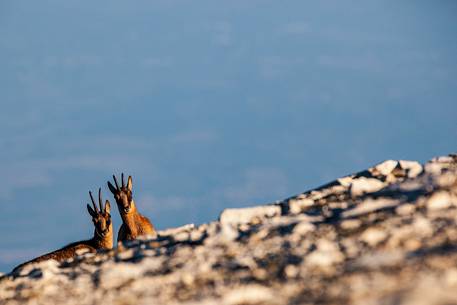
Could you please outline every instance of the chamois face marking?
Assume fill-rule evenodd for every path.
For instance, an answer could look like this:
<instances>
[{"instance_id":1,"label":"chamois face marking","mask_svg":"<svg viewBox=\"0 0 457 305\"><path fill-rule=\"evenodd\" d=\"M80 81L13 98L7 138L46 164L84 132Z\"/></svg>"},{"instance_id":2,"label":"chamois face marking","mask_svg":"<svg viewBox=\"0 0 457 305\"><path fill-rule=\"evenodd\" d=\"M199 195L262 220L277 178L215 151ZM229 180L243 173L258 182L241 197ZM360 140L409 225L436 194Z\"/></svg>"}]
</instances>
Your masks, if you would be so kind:
<instances>
[{"instance_id":1,"label":"chamois face marking","mask_svg":"<svg viewBox=\"0 0 457 305\"><path fill-rule=\"evenodd\" d=\"M101 188L99 188L99 206L100 210L98 209L94 199L91 192L89 190L89 194L92 202L93 208L88 204L87 205L88 212L92 216L92 220L95 228L95 232L99 237L104 238L109 234L112 229L111 222L110 207L110 203L107 199L103 208L101 193Z\"/></svg>"},{"instance_id":2,"label":"chamois face marking","mask_svg":"<svg viewBox=\"0 0 457 305\"><path fill-rule=\"evenodd\" d=\"M131 213L134 206L132 195L132 177L129 175L127 185L125 185L124 180L124 175L122 172L121 177L121 181L122 183L120 188L116 178L113 174L114 183L115 181L115 187L108 181L108 186L110 190L113 194L117 204L120 213L125 215Z\"/></svg>"}]
</instances>

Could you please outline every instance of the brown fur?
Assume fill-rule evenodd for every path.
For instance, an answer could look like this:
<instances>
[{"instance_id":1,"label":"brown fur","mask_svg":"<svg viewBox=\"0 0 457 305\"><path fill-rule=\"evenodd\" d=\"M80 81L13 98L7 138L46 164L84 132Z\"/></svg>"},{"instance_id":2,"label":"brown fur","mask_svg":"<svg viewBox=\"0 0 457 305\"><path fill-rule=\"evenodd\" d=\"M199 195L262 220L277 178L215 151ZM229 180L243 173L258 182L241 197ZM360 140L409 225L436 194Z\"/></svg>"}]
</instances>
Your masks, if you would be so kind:
<instances>
[{"instance_id":1,"label":"brown fur","mask_svg":"<svg viewBox=\"0 0 457 305\"><path fill-rule=\"evenodd\" d=\"M87 204L88 211L92 218L95 227L94 234L92 239L72 243L58 250L43 255L19 265L13 269L12 273L14 273L26 265L52 259L61 262L70 258L77 256L77 252L84 249L90 252L95 252L100 249L113 249L113 234L110 211L110 204L108 200L106 200L104 209L102 208L101 191L99 188L99 200L100 212L97 208L90 192L90 194L94 208L94 210Z\"/></svg>"},{"instance_id":2,"label":"brown fur","mask_svg":"<svg viewBox=\"0 0 457 305\"><path fill-rule=\"evenodd\" d=\"M137 210L136 205L132 197L132 177L129 176L127 184L125 187L123 175L122 173L122 184L120 188L114 175L113 177L116 187L109 182L108 183L108 187L113 194L117 204L119 212L123 222L119 230L117 240L120 241L132 240L142 235L156 235L156 230L148 218L140 214Z\"/></svg>"}]
</instances>

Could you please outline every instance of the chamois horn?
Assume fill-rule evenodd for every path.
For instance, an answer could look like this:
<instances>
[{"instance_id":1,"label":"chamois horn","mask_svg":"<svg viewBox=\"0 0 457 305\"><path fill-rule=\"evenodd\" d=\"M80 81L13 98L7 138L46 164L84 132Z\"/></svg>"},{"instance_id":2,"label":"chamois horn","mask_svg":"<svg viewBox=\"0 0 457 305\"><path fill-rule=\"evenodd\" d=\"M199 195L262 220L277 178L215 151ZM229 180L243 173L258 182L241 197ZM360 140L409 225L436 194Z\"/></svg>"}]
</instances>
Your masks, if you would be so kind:
<instances>
[{"instance_id":1,"label":"chamois horn","mask_svg":"<svg viewBox=\"0 0 457 305\"><path fill-rule=\"evenodd\" d=\"M99 213L98 209L95 203L95 200L94 199L91 191L89 191L90 199L91 197L92 204L94 208L94 211L97 213Z\"/></svg>"},{"instance_id":2,"label":"chamois horn","mask_svg":"<svg viewBox=\"0 0 457 305\"><path fill-rule=\"evenodd\" d=\"M104 211L103 210L102 198L101 193L101 188L99 188L99 200L100 212Z\"/></svg>"},{"instance_id":3,"label":"chamois horn","mask_svg":"<svg viewBox=\"0 0 457 305\"><path fill-rule=\"evenodd\" d=\"M113 175L113 177L117 190L119 190L119 186L115 175Z\"/></svg>"}]
</instances>

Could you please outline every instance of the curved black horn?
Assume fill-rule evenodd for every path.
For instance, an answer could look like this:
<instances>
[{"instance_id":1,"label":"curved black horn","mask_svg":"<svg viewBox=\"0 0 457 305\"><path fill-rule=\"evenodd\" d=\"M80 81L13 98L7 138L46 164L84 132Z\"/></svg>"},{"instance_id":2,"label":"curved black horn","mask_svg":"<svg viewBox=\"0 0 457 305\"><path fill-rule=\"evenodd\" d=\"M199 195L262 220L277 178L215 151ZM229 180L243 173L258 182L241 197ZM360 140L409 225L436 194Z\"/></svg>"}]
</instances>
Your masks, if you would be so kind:
<instances>
[{"instance_id":1,"label":"curved black horn","mask_svg":"<svg viewBox=\"0 0 457 305\"><path fill-rule=\"evenodd\" d=\"M102 199L101 192L101 188L99 188L99 201L100 211L103 211Z\"/></svg>"},{"instance_id":2,"label":"curved black horn","mask_svg":"<svg viewBox=\"0 0 457 305\"><path fill-rule=\"evenodd\" d=\"M91 191L89 191L90 199L91 197L92 204L94 208L94 211L98 213L99 212L94 200L93 196Z\"/></svg>"},{"instance_id":3,"label":"curved black horn","mask_svg":"<svg viewBox=\"0 0 457 305\"><path fill-rule=\"evenodd\" d=\"M123 188L125 188L124 177L124 173L121 173L122 187Z\"/></svg>"},{"instance_id":4,"label":"curved black horn","mask_svg":"<svg viewBox=\"0 0 457 305\"><path fill-rule=\"evenodd\" d=\"M119 186L115 175L113 175L113 178L117 189L119 190Z\"/></svg>"}]
</instances>

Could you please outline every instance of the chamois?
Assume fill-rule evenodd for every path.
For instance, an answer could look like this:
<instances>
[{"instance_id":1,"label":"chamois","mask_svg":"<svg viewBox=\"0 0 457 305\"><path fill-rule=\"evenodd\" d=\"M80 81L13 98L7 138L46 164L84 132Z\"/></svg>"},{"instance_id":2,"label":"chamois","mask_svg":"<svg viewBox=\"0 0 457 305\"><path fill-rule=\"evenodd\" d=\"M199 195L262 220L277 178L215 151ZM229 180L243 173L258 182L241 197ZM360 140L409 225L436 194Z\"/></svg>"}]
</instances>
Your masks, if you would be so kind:
<instances>
[{"instance_id":1,"label":"chamois","mask_svg":"<svg viewBox=\"0 0 457 305\"><path fill-rule=\"evenodd\" d=\"M119 187L116 177L113 175L114 182L116 186L115 187L108 181L107 183L110 190L113 194L117 204L119 212L123 222L119 230L117 240L120 242L128 240L132 240L142 235L155 235L156 233L154 227L151 223L148 218L142 215L138 212L134 201L132 197L132 176L128 177L127 185L124 184L124 175L122 172L121 177L121 187Z\"/></svg>"},{"instance_id":2,"label":"chamois","mask_svg":"<svg viewBox=\"0 0 457 305\"><path fill-rule=\"evenodd\" d=\"M92 202L93 208L87 203L87 209L92 218L93 223L95 228L94 235L92 239L72 243L58 250L46 254L24 263L14 268L12 274L26 265L52 259L61 262L65 260L76 256L79 249L80 250L87 250L90 252L95 252L100 249L113 249L113 236L110 209L110 202L106 200L104 208L102 204L101 187L99 190L99 204L100 210L98 210L91 192L89 190L89 194Z\"/></svg>"}]
</instances>

